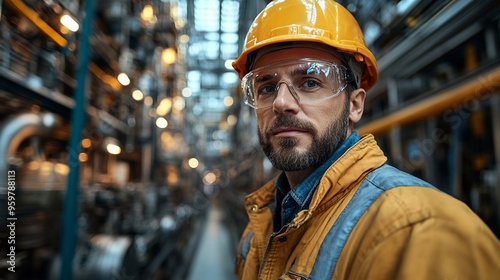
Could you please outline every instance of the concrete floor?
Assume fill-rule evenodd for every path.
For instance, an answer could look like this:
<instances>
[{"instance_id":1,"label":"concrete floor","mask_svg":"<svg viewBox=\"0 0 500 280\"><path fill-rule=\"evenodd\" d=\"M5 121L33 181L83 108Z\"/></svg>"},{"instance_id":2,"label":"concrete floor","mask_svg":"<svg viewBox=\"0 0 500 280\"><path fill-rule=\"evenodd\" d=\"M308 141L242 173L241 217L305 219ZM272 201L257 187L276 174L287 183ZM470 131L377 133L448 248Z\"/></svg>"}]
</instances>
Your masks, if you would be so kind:
<instances>
[{"instance_id":1,"label":"concrete floor","mask_svg":"<svg viewBox=\"0 0 500 280\"><path fill-rule=\"evenodd\" d=\"M191 268L188 273L187 280L235 280L236 278L234 271L235 257L232 249L229 231L223 222L223 212L218 208L216 203L212 203L208 210L207 221L203 230L201 238L192 263Z\"/></svg>"}]
</instances>

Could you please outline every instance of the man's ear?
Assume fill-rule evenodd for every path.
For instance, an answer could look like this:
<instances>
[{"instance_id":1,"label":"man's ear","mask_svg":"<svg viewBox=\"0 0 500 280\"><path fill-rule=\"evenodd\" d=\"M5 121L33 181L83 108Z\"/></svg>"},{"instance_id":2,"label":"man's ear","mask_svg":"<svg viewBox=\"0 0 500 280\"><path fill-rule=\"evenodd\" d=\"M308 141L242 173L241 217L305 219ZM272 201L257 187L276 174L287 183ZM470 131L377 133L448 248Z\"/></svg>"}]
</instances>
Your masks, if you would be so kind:
<instances>
[{"instance_id":1,"label":"man's ear","mask_svg":"<svg viewBox=\"0 0 500 280\"><path fill-rule=\"evenodd\" d=\"M364 103L366 96L366 92L364 89L360 88L355 90L351 93L350 100L350 109L349 120L353 123L357 123L361 118L363 114L364 110Z\"/></svg>"}]
</instances>

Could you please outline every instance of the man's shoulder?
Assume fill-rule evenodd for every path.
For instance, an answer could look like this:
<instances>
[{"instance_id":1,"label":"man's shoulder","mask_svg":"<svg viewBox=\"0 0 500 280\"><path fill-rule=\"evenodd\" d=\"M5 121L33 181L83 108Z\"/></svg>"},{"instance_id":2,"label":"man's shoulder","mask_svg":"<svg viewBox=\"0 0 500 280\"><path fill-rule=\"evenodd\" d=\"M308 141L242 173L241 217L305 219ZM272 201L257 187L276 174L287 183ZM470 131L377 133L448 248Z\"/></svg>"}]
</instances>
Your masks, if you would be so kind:
<instances>
[{"instance_id":1,"label":"man's shoulder","mask_svg":"<svg viewBox=\"0 0 500 280\"><path fill-rule=\"evenodd\" d=\"M439 213L448 212L453 213L460 209L471 212L468 206L456 198L435 187L428 182L410 174L389 165L385 164L368 175L361 187L377 190L382 194L374 201L372 206L376 208L380 207L389 209L389 213L406 213L419 212L423 214L422 217L428 217L437 215Z\"/></svg>"},{"instance_id":2,"label":"man's shoulder","mask_svg":"<svg viewBox=\"0 0 500 280\"><path fill-rule=\"evenodd\" d=\"M403 227L412 224L421 223L428 220L441 221L445 221L455 223L470 222L472 221L480 223L480 220L474 212L464 203L458 199L440 190L429 183L423 180L389 165L383 165L368 175L358 191L363 198L358 201L363 201L367 198L371 197L371 202L364 216L372 216L369 220L386 221L382 223L387 225L393 222ZM370 194L378 191L377 195Z\"/></svg>"},{"instance_id":3,"label":"man's shoulder","mask_svg":"<svg viewBox=\"0 0 500 280\"><path fill-rule=\"evenodd\" d=\"M371 204L369 212L376 215L372 219L380 220L384 220L390 225L392 220L394 225L406 226L424 223L430 223L435 225L442 224L454 224L453 228L460 227L465 227L473 224L483 226L483 222L465 203L458 199L433 186L429 183L414 176L392 167L391 167L369 179L369 184L381 190L382 194Z\"/></svg>"},{"instance_id":4,"label":"man's shoulder","mask_svg":"<svg viewBox=\"0 0 500 280\"><path fill-rule=\"evenodd\" d=\"M388 164L385 164L372 171L366 178L364 184L370 184L385 191L396 187L413 186L426 187L431 188L436 190L438 189L428 182L394 167Z\"/></svg>"}]
</instances>

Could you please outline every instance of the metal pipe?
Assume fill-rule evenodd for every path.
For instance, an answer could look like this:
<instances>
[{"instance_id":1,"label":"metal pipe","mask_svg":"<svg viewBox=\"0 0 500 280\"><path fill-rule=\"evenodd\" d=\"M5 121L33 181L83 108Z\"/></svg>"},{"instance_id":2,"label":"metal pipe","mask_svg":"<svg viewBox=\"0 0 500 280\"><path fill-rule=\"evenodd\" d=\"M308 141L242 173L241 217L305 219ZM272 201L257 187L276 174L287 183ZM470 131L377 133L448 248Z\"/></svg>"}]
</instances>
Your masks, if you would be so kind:
<instances>
[{"instance_id":1,"label":"metal pipe","mask_svg":"<svg viewBox=\"0 0 500 280\"><path fill-rule=\"evenodd\" d=\"M376 134L384 132L397 125L402 125L430 117L446 111L446 110L455 106L471 100L470 98L478 98L483 94L493 94L497 93L499 89L500 73L500 68L496 68L490 72L486 73L475 78L471 81L458 85L451 89L416 103L393 113L387 116L380 118L361 126L357 129L360 135L368 133Z\"/></svg>"},{"instance_id":2,"label":"metal pipe","mask_svg":"<svg viewBox=\"0 0 500 280\"><path fill-rule=\"evenodd\" d=\"M46 135L52 131L56 127L57 123L56 117L51 113L23 113L12 118L6 121L0 130L0 194L5 194L7 185L7 173L9 168L9 164L14 157L17 149L22 142L29 137L39 135Z\"/></svg>"},{"instance_id":3,"label":"metal pipe","mask_svg":"<svg viewBox=\"0 0 500 280\"><path fill-rule=\"evenodd\" d=\"M79 181L80 164L78 158L81 148L82 131L84 127L86 96L86 89L90 49L89 38L91 34L94 14L95 0L89 0L85 2L85 17L83 21L80 39L78 62L76 71L77 85L75 89L75 106L72 115L72 123L69 147L69 154L68 165L70 169L65 196L63 212L61 250L61 258L62 262L61 267L60 279L69 280L73 279L73 261L75 253L78 229L77 220Z\"/></svg>"},{"instance_id":4,"label":"metal pipe","mask_svg":"<svg viewBox=\"0 0 500 280\"><path fill-rule=\"evenodd\" d=\"M49 37L57 44L61 47L65 47L67 43L66 39L56 31L48 24L38 16L37 12L34 11L27 6L20 0L5 0L5 3L23 15L37 27L45 34Z\"/></svg>"}]
</instances>

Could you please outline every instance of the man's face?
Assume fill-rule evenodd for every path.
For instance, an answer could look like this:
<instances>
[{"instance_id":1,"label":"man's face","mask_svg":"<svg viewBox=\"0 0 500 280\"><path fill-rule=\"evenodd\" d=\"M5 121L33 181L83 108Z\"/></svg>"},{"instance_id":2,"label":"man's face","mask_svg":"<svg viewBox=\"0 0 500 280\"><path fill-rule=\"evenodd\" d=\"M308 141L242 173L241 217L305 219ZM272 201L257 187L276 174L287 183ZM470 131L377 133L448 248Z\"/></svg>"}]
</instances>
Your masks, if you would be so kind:
<instances>
[{"instance_id":1,"label":"man's face","mask_svg":"<svg viewBox=\"0 0 500 280\"><path fill-rule=\"evenodd\" d=\"M264 152L275 167L283 171L295 171L313 169L320 165L333 154L336 149L345 141L347 135L351 133L349 126L350 102L344 93L318 104L299 104L290 92L286 85L282 83L272 107L263 109L256 109L259 139ZM285 59L291 61L305 57L339 63L338 59L332 55L316 49L300 48L295 48L272 52L261 57L256 63L255 68Z\"/></svg>"}]
</instances>

